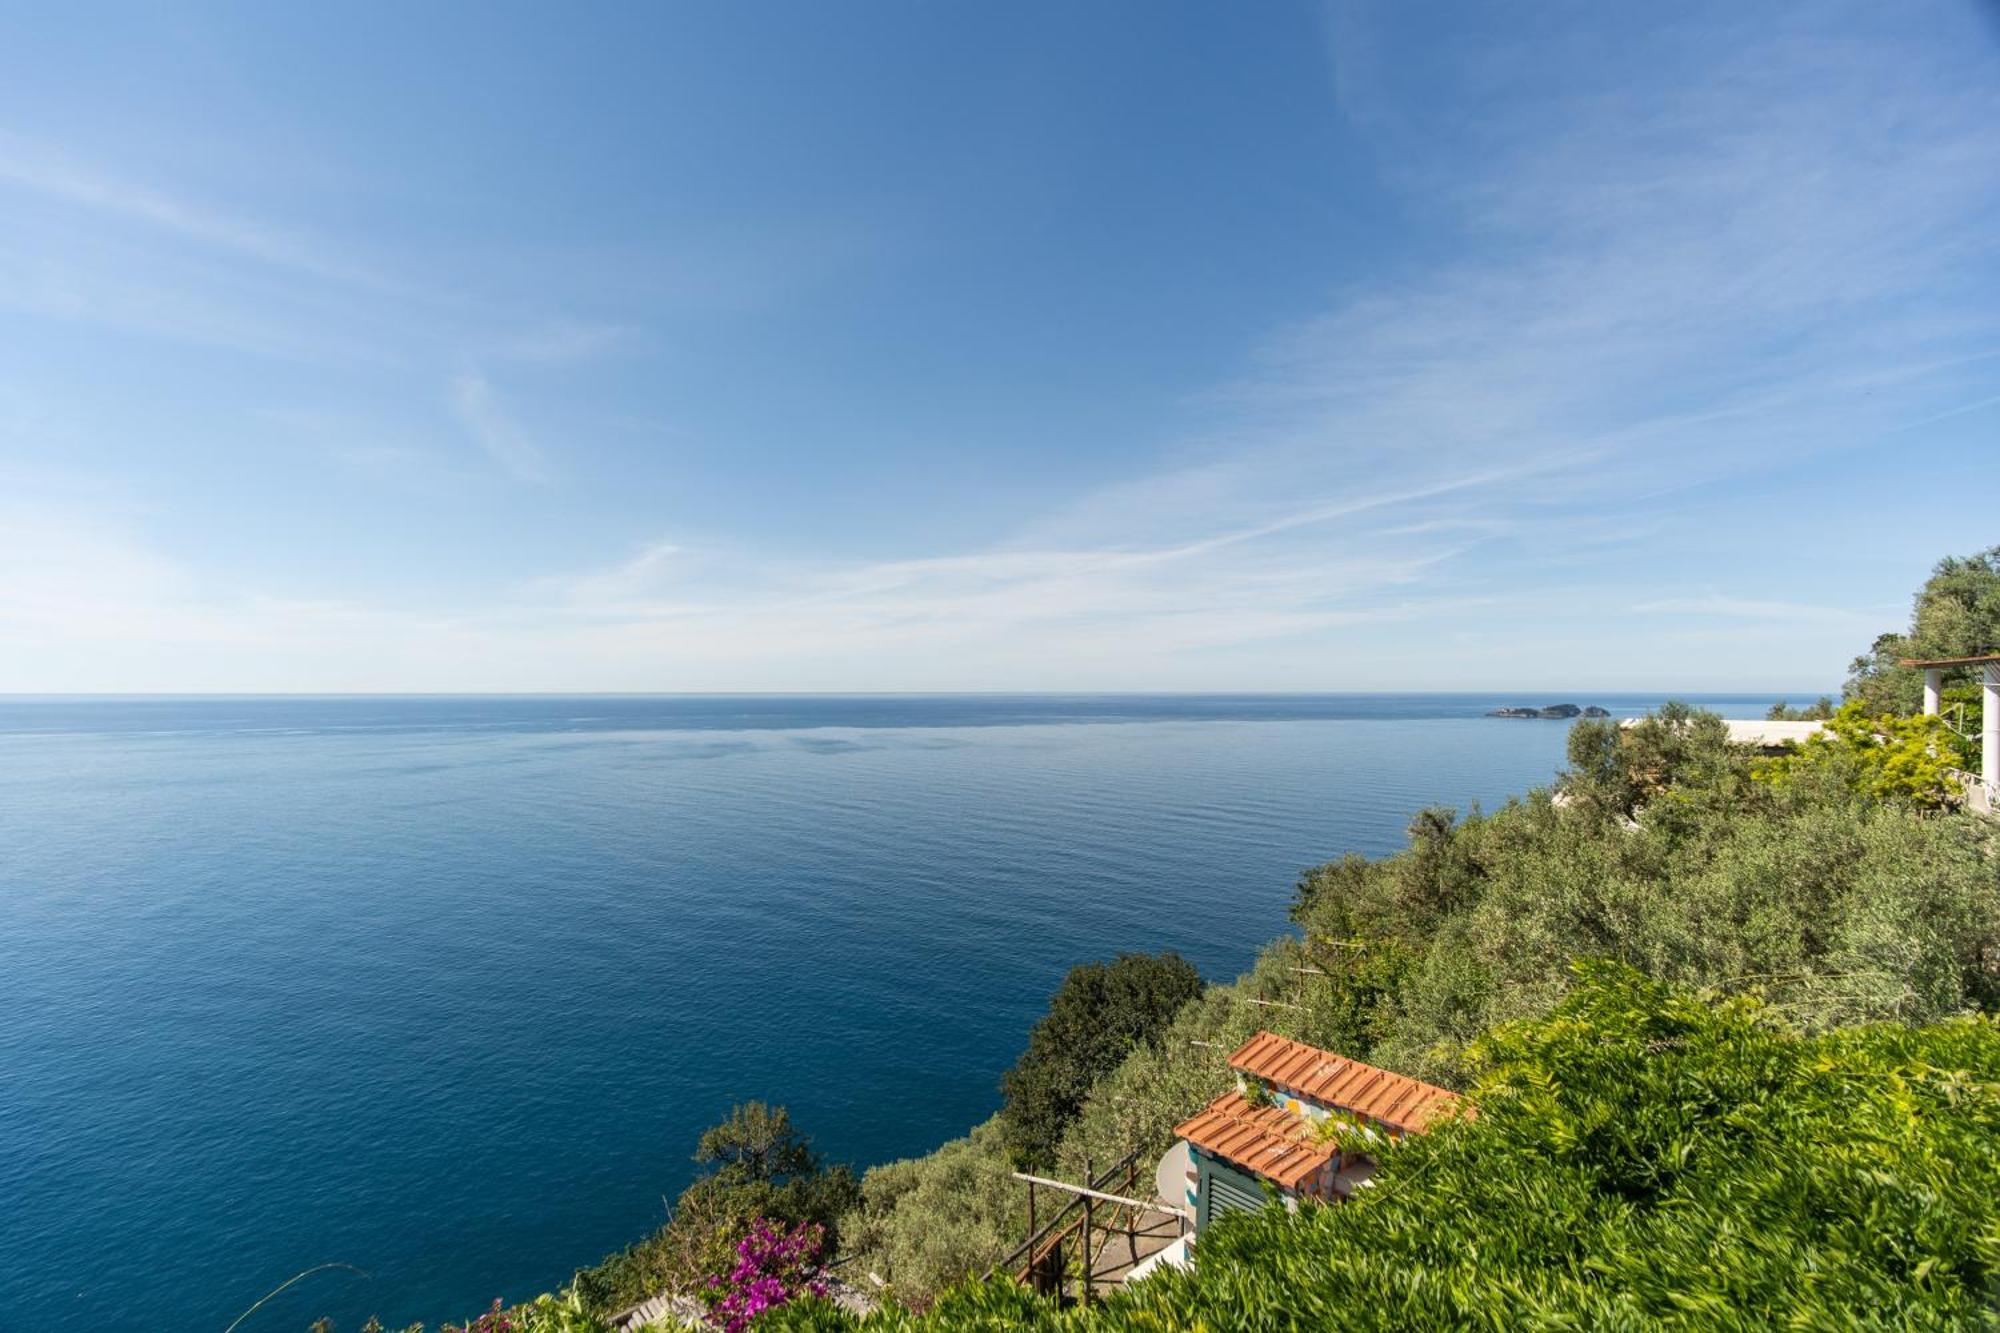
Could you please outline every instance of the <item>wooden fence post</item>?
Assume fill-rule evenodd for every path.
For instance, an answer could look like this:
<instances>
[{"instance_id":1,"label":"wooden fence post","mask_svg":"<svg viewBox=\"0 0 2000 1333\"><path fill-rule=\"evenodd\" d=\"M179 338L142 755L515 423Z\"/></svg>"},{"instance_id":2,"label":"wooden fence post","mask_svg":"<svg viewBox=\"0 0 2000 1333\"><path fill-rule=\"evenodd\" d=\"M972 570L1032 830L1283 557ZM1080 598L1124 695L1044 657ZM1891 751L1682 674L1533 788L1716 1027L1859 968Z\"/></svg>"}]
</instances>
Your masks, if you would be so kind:
<instances>
[{"instance_id":1,"label":"wooden fence post","mask_svg":"<svg viewBox=\"0 0 2000 1333\"><path fill-rule=\"evenodd\" d=\"M1083 1236L1082 1253L1083 1259L1082 1300L1086 1305L1091 1301L1094 1287L1093 1272L1094 1263L1091 1239L1094 1199L1089 1195L1085 1195L1083 1207ZM1095 1182L1091 1159L1085 1158L1085 1180Z\"/></svg>"}]
</instances>

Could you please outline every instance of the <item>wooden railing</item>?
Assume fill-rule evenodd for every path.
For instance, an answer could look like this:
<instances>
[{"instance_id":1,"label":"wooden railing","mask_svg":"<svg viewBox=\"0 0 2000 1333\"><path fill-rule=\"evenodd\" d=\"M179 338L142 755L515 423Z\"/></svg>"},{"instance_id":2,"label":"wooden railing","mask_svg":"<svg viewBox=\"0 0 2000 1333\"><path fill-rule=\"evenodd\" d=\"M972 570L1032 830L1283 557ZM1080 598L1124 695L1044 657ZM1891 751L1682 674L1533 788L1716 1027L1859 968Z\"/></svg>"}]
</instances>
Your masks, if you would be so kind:
<instances>
[{"instance_id":1,"label":"wooden railing","mask_svg":"<svg viewBox=\"0 0 2000 1333\"><path fill-rule=\"evenodd\" d=\"M1074 1186L1022 1176L1028 1186L1028 1238L996 1266L995 1272L1007 1272L1039 1292L1065 1302L1074 1299L1090 1300L1094 1294L1092 1276L1097 1254L1093 1239L1101 1244L1122 1233L1131 1241L1143 1203L1135 1197L1145 1170L1141 1150L1134 1150L1098 1174L1086 1161L1086 1183L1081 1192ZM1066 1194L1068 1199L1046 1218L1037 1216L1038 1190ZM1077 1279L1072 1294L1070 1269L1080 1256Z\"/></svg>"}]
</instances>

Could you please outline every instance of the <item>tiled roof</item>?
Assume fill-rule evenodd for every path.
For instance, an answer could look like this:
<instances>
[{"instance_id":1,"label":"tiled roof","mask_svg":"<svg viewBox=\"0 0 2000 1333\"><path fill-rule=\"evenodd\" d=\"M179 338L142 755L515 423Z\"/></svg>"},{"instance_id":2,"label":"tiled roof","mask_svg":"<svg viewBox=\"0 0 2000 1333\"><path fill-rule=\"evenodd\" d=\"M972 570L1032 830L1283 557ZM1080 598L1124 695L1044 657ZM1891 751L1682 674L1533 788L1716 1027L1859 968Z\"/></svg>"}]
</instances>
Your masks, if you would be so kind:
<instances>
[{"instance_id":1,"label":"tiled roof","mask_svg":"<svg viewBox=\"0 0 2000 1333\"><path fill-rule=\"evenodd\" d=\"M1314 1142L1313 1127L1296 1114L1274 1105L1255 1106L1233 1091L1215 1099L1201 1113L1177 1126L1175 1133L1201 1149L1252 1170L1286 1189L1296 1189L1317 1175L1336 1151L1335 1144Z\"/></svg>"},{"instance_id":2,"label":"tiled roof","mask_svg":"<svg viewBox=\"0 0 2000 1333\"><path fill-rule=\"evenodd\" d=\"M1231 1054L1228 1064L1236 1070L1298 1092L1316 1102L1363 1116L1399 1131L1418 1132L1455 1106L1458 1098L1448 1090L1266 1032L1258 1032Z\"/></svg>"}]
</instances>

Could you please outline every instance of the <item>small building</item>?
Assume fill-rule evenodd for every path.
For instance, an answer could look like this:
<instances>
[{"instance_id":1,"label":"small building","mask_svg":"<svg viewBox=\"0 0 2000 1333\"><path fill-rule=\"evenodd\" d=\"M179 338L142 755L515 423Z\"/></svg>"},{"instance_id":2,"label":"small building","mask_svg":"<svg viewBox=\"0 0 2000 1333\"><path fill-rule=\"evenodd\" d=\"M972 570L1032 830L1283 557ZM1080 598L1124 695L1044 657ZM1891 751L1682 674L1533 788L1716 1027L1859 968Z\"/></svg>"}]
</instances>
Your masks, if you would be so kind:
<instances>
[{"instance_id":1,"label":"small building","mask_svg":"<svg viewBox=\"0 0 2000 1333\"><path fill-rule=\"evenodd\" d=\"M1368 1146L1423 1132L1441 1117L1470 1113L1450 1091L1267 1032L1259 1032L1232 1053L1228 1062L1239 1078L1236 1087L1175 1128L1189 1149L1194 1187L1197 1234L1215 1216L1231 1211L1256 1211L1265 1206L1267 1182L1290 1207L1297 1198L1342 1199L1367 1183L1376 1168Z\"/></svg>"}]
</instances>

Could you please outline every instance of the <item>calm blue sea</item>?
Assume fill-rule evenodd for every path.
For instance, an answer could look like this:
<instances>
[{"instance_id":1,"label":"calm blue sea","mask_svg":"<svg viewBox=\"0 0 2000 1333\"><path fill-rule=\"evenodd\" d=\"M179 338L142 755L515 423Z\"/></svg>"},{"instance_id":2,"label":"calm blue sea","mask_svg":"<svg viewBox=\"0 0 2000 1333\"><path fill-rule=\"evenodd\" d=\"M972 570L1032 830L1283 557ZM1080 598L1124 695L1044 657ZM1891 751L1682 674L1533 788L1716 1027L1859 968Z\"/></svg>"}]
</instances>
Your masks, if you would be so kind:
<instances>
[{"instance_id":1,"label":"calm blue sea","mask_svg":"<svg viewBox=\"0 0 2000 1333\"><path fill-rule=\"evenodd\" d=\"M1493 805L1549 777L1561 761L1566 723L1483 719L1484 709L1533 696L702 698L0 699L0 1328L219 1332L259 1296L298 1270L335 1260L366 1271L317 1274L243 1326L298 1333L312 1315L435 1321L545 1289L660 1222L700 1130L746 1097L784 1101L827 1153L862 1164L923 1152L996 1108L996 1081L1067 966L1122 950L1180 949L1214 979L1234 976L1277 933L1299 869L1347 851L1391 851L1413 810L1432 802ZM1565 696L1631 715L1656 697ZM1761 716L1762 697L1703 701L1733 716Z\"/></svg>"}]
</instances>

